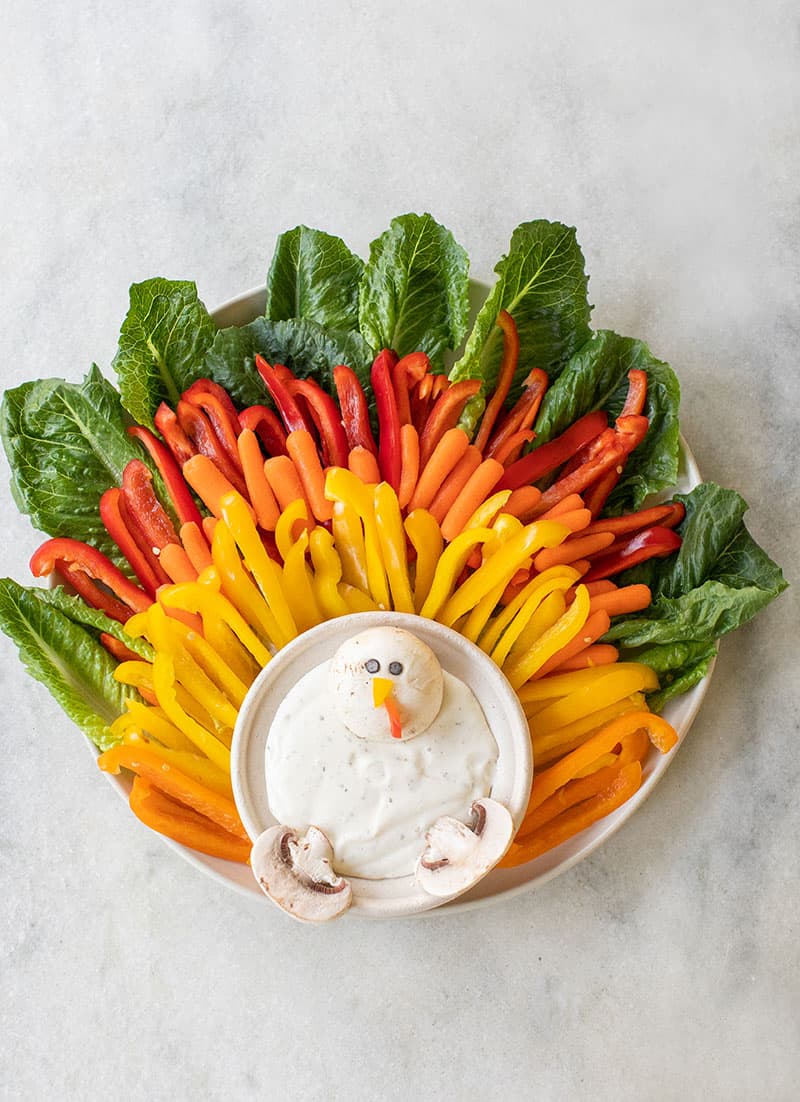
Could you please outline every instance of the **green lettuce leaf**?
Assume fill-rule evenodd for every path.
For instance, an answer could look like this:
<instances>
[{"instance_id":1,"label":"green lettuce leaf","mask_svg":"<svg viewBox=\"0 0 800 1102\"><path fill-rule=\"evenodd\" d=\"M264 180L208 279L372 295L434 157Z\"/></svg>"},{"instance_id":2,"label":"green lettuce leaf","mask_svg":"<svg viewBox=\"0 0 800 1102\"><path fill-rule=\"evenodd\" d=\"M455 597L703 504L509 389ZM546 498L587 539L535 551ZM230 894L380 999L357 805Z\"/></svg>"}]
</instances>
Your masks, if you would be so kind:
<instances>
[{"instance_id":1,"label":"green lettuce leaf","mask_svg":"<svg viewBox=\"0 0 800 1102\"><path fill-rule=\"evenodd\" d=\"M308 319L296 319L273 322L263 317L246 325L219 330L205 359L204 374L226 388L236 403L245 406L265 402L268 398L267 391L254 365L254 357L258 352L271 363L281 363L288 367L299 377L311 375L330 393L335 393L332 370L337 364L346 364L354 370L363 384L367 385L373 353L359 334L328 330Z\"/></svg>"},{"instance_id":2,"label":"green lettuce leaf","mask_svg":"<svg viewBox=\"0 0 800 1102\"><path fill-rule=\"evenodd\" d=\"M0 628L16 645L23 663L30 674L45 685L66 713L102 751L119 741L109 729L112 722L125 711L125 700L136 696L135 691L117 682L113 675L117 663L86 628L64 613L46 590L22 587L12 580L0 578Z\"/></svg>"},{"instance_id":3,"label":"green lettuce leaf","mask_svg":"<svg viewBox=\"0 0 800 1102\"><path fill-rule=\"evenodd\" d=\"M29 515L36 528L52 536L67 536L92 544L122 566L124 561L103 526L99 512L99 499L107 488L121 484L123 469L132 458L148 462L140 446L128 436L119 394L94 364L82 384L75 384L56 379L29 382L5 393L0 414L0 431L12 473L11 492L20 511ZM155 487L160 488L160 480L155 478Z\"/></svg>"},{"instance_id":4,"label":"green lettuce leaf","mask_svg":"<svg viewBox=\"0 0 800 1102\"><path fill-rule=\"evenodd\" d=\"M153 428L153 416L159 404L164 400L174 407L183 391L202 374L203 357L213 341L216 328L203 303L199 300L195 283L190 281L175 281L157 277L131 286L129 310L120 330L119 347L112 364L117 373L123 405L138 423Z\"/></svg>"},{"instance_id":5,"label":"green lettuce leaf","mask_svg":"<svg viewBox=\"0 0 800 1102\"><path fill-rule=\"evenodd\" d=\"M604 511L611 515L639 509L648 495L674 485L678 475L680 390L677 378L669 365L655 358L644 342L601 329L570 360L563 371L547 391L535 427L537 435L534 447L539 446L566 430L576 419L593 410L604 409L612 422L621 412L628 390L627 373L633 369L644 370L648 378L647 397L645 411L650 423L646 438L629 458L623 475Z\"/></svg>"},{"instance_id":6,"label":"green lettuce leaf","mask_svg":"<svg viewBox=\"0 0 800 1102\"><path fill-rule=\"evenodd\" d=\"M450 373L450 379L481 378L484 384L482 395L491 394L496 383L503 351L503 336L495 321L501 309L508 311L516 323L520 340L520 357L509 401L515 401L523 378L535 367L545 370L552 380L559 376L568 360L590 337L589 321L591 310L587 297L587 277L584 270L584 258L573 229L561 224L540 220L521 224L513 233L508 253L496 265L498 280L479 312L462 356ZM482 407L477 404L473 408L473 425Z\"/></svg>"},{"instance_id":7,"label":"green lettuce leaf","mask_svg":"<svg viewBox=\"0 0 800 1102\"><path fill-rule=\"evenodd\" d=\"M101 611L88 606L81 598L69 593L60 585L52 589L40 590L36 591L41 600L55 608L73 622L90 630L94 638L98 639L101 633L109 634L147 661L153 661L154 650L144 639L131 636L125 631L124 626Z\"/></svg>"},{"instance_id":8,"label":"green lettuce leaf","mask_svg":"<svg viewBox=\"0 0 800 1102\"><path fill-rule=\"evenodd\" d=\"M358 329L358 289L364 266L363 261L349 250L342 240L319 230L299 226L279 236L267 279L267 294L265 315L271 322L303 317L329 329L347 331Z\"/></svg>"},{"instance_id":9,"label":"green lettuce leaf","mask_svg":"<svg viewBox=\"0 0 800 1102\"><path fill-rule=\"evenodd\" d=\"M364 271L359 290L359 321L361 333L374 349L391 348L401 356L420 349L427 353L434 370L442 371L445 349L456 349L464 338L468 322L468 256L449 231L429 215L406 214L392 220L388 230L371 244L369 261Z\"/></svg>"},{"instance_id":10,"label":"green lettuce leaf","mask_svg":"<svg viewBox=\"0 0 800 1102\"><path fill-rule=\"evenodd\" d=\"M654 712L661 712L667 701L686 692L706 676L717 653L716 647L712 644L691 642L656 645L637 652L637 661L649 666L659 674L660 689L647 694L648 705Z\"/></svg>"}]
</instances>

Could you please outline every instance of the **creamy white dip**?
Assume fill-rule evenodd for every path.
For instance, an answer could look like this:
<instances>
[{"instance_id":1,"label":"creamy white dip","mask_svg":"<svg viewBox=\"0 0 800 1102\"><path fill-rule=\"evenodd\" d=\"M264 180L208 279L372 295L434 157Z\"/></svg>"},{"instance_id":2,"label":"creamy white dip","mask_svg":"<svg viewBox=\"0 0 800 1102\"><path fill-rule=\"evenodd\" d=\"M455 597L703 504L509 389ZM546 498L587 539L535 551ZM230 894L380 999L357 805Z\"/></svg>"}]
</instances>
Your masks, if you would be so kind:
<instances>
[{"instance_id":1,"label":"creamy white dip","mask_svg":"<svg viewBox=\"0 0 800 1102\"><path fill-rule=\"evenodd\" d=\"M472 801L491 792L498 749L478 701L467 685L444 671L444 691L441 711L427 730L408 741L380 741L356 737L337 716L328 686L329 661L306 673L281 702L270 728L266 750L266 779L270 809L278 821L303 832L312 824L324 831L334 848L333 867L342 875L376 879L411 875L424 845L424 834L442 814L468 820Z\"/></svg>"}]
</instances>

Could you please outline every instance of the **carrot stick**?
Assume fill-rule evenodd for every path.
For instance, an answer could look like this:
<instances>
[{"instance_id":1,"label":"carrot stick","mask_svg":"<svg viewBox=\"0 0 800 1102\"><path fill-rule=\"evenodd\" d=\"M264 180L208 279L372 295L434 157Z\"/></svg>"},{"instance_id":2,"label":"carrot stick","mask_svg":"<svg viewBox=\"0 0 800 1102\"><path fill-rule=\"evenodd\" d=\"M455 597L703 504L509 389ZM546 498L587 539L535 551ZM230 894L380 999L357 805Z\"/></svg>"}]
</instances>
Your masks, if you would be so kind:
<instances>
[{"instance_id":1,"label":"carrot stick","mask_svg":"<svg viewBox=\"0 0 800 1102\"><path fill-rule=\"evenodd\" d=\"M606 612L600 611L589 615L581 631L568 643L548 660L533 676L532 680L536 680L552 672L587 647L592 644L610 628L610 618Z\"/></svg>"},{"instance_id":2,"label":"carrot stick","mask_svg":"<svg viewBox=\"0 0 800 1102\"><path fill-rule=\"evenodd\" d=\"M429 510L437 521L441 525L449 510L461 494L470 478L481 464L482 458L480 451L475 445L470 445L437 491L430 505Z\"/></svg>"},{"instance_id":3,"label":"carrot stick","mask_svg":"<svg viewBox=\"0 0 800 1102\"><path fill-rule=\"evenodd\" d=\"M320 521L331 521L333 513L333 503L325 497L325 478L316 444L310 432L302 429L288 434L286 443L289 454L294 463L305 497L310 505L313 516ZM374 462L374 457L367 453Z\"/></svg>"},{"instance_id":4,"label":"carrot stick","mask_svg":"<svg viewBox=\"0 0 800 1102\"><path fill-rule=\"evenodd\" d=\"M377 460L374 454L363 446L358 445L350 450L348 458L348 468L366 485L376 485L382 480Z\"/></svg>"},{"instance_id":5,"label":"carrot stick","mask_svg":"<svg viewBox=\"0 0 800 1102\"><path fill-rule=\"evenodd\" d=\"M526 486L513 490L502 511L523 520L526 513L537 505L541 497L541 493L535 486Z\"/></svg>"},{"instance_id":6,"label":"carrot stick","mask_svg":"<svg viewBox=\"0 0 800 1102\"><path fill-rule=\"evenodd\" d=\"M589 532L602 531L610 531L618 535L632 533L646 527L656 525L664 527L672 527L682 519L685 511L684 507L666 504L617 517L601 518L596 520L590 525Z\"/></svg>"},{"instance_id":7,"label":"carrot stick","mask_svg":"<svg viewBox=\"0 0 800 1102\"><path fill-rule=\"evenodd\" d=\"M212 565L212 559L210 549L202 530L196 522L187 522L180 527L179 536L189 559L198 574L207 567Z\"/></svg>"},{"instance_id":8,"label":"carrot stick","mask_svg":"<svg viewBox=\"0 0 800 1102\"><path fill-rule=\"evenodd\" d=\"M267 480L278 502L281 513L296 500L303 500L310 514L311 510L305 494L295 465L290 457L286 456L276 456L266 460L264 464L264 472Z\"/></svg>"},{"instance_id":9,"label":"carrot stick","mask_svg":"<svg viewBox=\"0 0 800 1102\"><path fill-rule=\"evenodd\" d=\"M212 516L203 518L202 525L203 534L209 545L212 543L214 533L218 519L216 516Z\"/></svg>"},{"instance_id":10,"label":"carrot stick","mask_svg":"<svg viewBox=\"0 0 800 1102\"><path fill-rule=\"evenodd\" d=\"M183 582L193 582L197 581L198 574L184 548L178 544L168 544L161 551L159 558L162 566L170 581L177 584Z\"/></svg>"},{"instance_id":11,"label":"carrot stick","mask_svg":"<svg viewBox=\"0 0 800 1102\"><path fill-rule=\"evenodd\" d=\"M612 533L597 533L593 535L569 538L560 545L550 548L545 548L534 557L534 567L541 572L553 566L570 563L578 559L586 558L606 548L615 541Z\"/></svg>"},{"instance_id":12,"label":"carrot stick","mask_svg":"<svg viewBox=\"0 0 800 1102\"><path fill-rule=\"evenodd\" d=\"M595 667L615 663L619 656L618 649L610 644L593 644L586 647L571 658L566 659L560 665L550 672L558 673Z\"/></svg>"},{"instance_id":13,"label":"carrot stick","mask_svg":"<svg viewBox=\"0 0 800 1102\"><path fill-rule=\"evenodd\" d=\"M265 530L273 531L280 515L277 502L264 473L264 458L256 433L249 429L243 429L237 440L237 446L249 497L253 507L258 525Z\"/></svg>"},{"instance_id":14,"label":"carrot stick","mask_svg":"<svg viewBox=\"0 0 800 1102\"><path fill-rule=\"evenodd\" d=\"M439 488L469 447L469 439L465 431L456 427L446 431L438 442L430 458L423 469L407 510L411 512L418 508L428 509Z\"/></svg>"},{"instance_id":15,"label":"carrot stick","mask_svg":"<svg viewBox=\"0 0 800 1102\"><path fill-rule=\"evenodd\" d=\"M605 610L610 617L636 612L647 608L651 602L651 592L648 586L641 583L620 588L615 591L594 594L591 598L590 607L591 612Z\"/></svg>"},{"instance_id":16,"label":"carrot stick","mask_svg":"<svg viewBox=\"0 0 800 1102\"><path fill-rule=\"evenodd\" d=\"M565 497L535 519L551 519L563 513L585 508L584 502L579 493L573 493Z\"/></svg>"},{"instance_id":17,"label":"carrot stick","mask_svg":"<svg viewBox=\"0 0 800 1102\"><path fill-rule=\"evenodd\" d=\"M401 428L401 478L398 493L399 504L402 510L408 505L415 491L419 475L420 454L419 449L419 434L413 424L404 424Z\"/></svg>"},{"instance_id":18,"label":"carrot stick","mask_svg":"<svg viewBox=\"0 0 800 1102\"><path fill-rule=\"evenodd\" d=\"M198 454L187 460L183 467L183 475L186 480L195 491L212 514L216 517L221 517L220 500L225 494L233 492L238 493L236 487L222 473L214 461L202 454ZM248 503L248 509L252 510Z\"/></svg>"}]
</instances>

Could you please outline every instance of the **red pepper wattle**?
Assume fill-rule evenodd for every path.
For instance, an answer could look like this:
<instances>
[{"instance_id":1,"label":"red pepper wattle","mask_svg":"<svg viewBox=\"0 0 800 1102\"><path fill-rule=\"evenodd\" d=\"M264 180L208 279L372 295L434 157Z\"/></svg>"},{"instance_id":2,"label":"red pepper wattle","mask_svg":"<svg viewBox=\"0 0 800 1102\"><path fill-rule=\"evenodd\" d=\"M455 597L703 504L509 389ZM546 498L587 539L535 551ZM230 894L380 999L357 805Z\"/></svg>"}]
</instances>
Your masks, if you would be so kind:
<instances>
[{"instance_id":1,"label":"red pepper wattle","mask_svg":"<svg viewBox=\"0 0 800 1102\"><path fill-rule=\"evenodd\" d=\"M83 542L66 537L58 537L45 541L34 553L30 561L31 572L37 577L45 577L57 570L72 583L80 594L91 593L94 599L87 599L89 604L107 611L109 606L116 608L115 619L124 620L130 613L144 611L152 603L148 595L131 581L101 552ZM108 595L94 582L98 582L113 594L109 601ZM121 606L124 614L119 616Z\"/></svg>"},{"instance_id":2,"label":"red pepper wattle","mask_svg":"<svg viewBox=\"0 0 800 1102\"><path fill-rule=\"evenodd\" d=\"M336 365L333 370L333 377L338 399L343 427L346 435L349 449L364 447L377 457L378 449L374 439L370 422L367 398L358 378L352 369L344 365Z\"/></svg>"}]
</instances>

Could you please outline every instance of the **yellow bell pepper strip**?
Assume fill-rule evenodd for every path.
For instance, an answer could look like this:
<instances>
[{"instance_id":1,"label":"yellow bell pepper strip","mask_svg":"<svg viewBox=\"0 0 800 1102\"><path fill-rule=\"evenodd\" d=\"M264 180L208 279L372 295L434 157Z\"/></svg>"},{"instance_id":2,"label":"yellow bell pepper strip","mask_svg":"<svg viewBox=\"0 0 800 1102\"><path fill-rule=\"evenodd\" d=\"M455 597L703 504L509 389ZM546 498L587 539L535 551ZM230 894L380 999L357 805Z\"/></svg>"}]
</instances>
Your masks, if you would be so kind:
<instances>
[{"instance_id":1,"label":"yellow bell pepper strip","mask_svg":"<svg viewBox=\"0 0 800 1102\"><path fill-rule=\"evenodd\" d=\"M397 495L389 483L381 482L374 489L374 510L383 561L389 585L394 611L413 614L415 610L408 572L408 566L405 533Z\"/></svg>"},{"instance_id":2,"label":"yellow bell pepper strip","mask_svg":"<svg viewBox=\"0 0 800 1102\"><path fill-rule=\"evenodd\" d=\"M135 745L118 745L101 754L97 760L98 767L105 772L117 774L124 768L138 775L171 798L191 808L227 831L245 840L247 836L233 801L208 788L163 760L145 742Z\"/></svg>"},{"instance_id":3,"label":"yellow bell pepper strip","mask_svg":"<svg viewBox=\"0 0 800 1102\"><path fill-rule=\"evenodd\" d=\"M134 749L144 746L163 762L228 800L233 802L233 793L230 777L207 758L190 751L178 751L168 748L132 729L126 735L123 741L125 745Z\"/></svg>"},{"instance_id":4,"label":"yellow bell pepper strip","mask_svg":"<svg viewBox=\"0 0 800 1102\"><path fill-rule=\"evenodd\" d=\"M537 733L544 736L601 708L611 705L635 692L656 690L659 686L656 674L648 667L639 663L631 663L619 670L616 665L597 668L595 680L551 704L537 715L535 725Z\"/></svg>"},{"instance_id":5,"label":"yellow bell pepper strip","mask_svg":"<svg viewBox=\"0 0 800 1102\"><path fill-rule=\"evenodd\" d=\"M512 491L508 490L495 492L489 497L475 510L466 523L463 530L478 527L490 527L510 498Z\"/></svg>"},{"instance_id":6,"label":"yellow bell pepper strip","mask_svg":"<svg viewBox=\"0 0 800 1102\"><path fill-rule=\"evenodd\" d=\"M281 586L281 569L269 556L263 544L243 498L236 494L227 494L222 497L220 504L222 515L243 555L245 564L255 579L277 623L279 634L274 640L276 647L284 646L299 634Z\"/></svg>"},{"instance_id":7,"label":"yellow bell pepper strip","mask_svg":"<svg viewBox=\"0 0 800 1102\"><path fill-rule=\"evenodd\" d=\"M372 599L360 589L343 582L338 585L339 592L347 607L348 613L358 613L372 611L379 611L378 607Z\"/></svg>"},{"instance_id":8,"label":"yellow bell pepper strip","mask_svg":"<svg viewBox=\"0 0 800 1102\"><path fill-rule=\"evenodd\" d=\"M165 608L176 608L181 610L200 614L203 620L205 636L216 649L220 649L217 642L210 639L207 620L215 618L228 626L261 668L270 661L270 653L234 606L216 588L202 581L204 576L208 578L213 567L202 573L197 583L189 583L168 587L159 597ZM224 656L230 666L228 657ZM219 577L214 570L214 576Z\"/></svg>"},{"instance_id":9,"label":"yellow bell pepper strip","mask_svg":"<svg viewBox=\"0 0 800 1102\"><path fill-rule=\"evenodd\" d=\"M605 789L594 796L561 813L528 836L523 844L513 843L508 852L500 863L501 867L509 868L531 860L555 847L620 807L639 789L642 778L642 770L640 762L633 762L622 767Z\"/></svg>"},{"instance_id":10,"label":"yellow bell pepper strip","mask_svg":"<svg viewBox=\"0 0 800 1102\"><path fill-rule=\"evenodd\" d=\"M225 662L220 654L205 638L194 631L189 631L184 639L184 645L192 658L225 695L237 709L241 707L248 689L254 678L254 672L243 681L232 668Z\"/></svg>"},{"instance_id":11,"label":"yellow bell pepper strip","mask_svg":"<svg viewBox=\"0 0 800 1102\"><path fill-rule=\"evenodd\" d=\"M500 583L481 598L471 611L458 629L460 633L473 642L477 643L499 601L506 587L504 583Z\"/></svg>"},{"instance_id":12,"label":"yellow bell pepper strip","mask_svg":"<svg viewBox=\"0 0 800 1102\"><path fill-rule=\"evenodd\" d=\"M405 518L404 526L405 531L416 553L414 585L414 610L419 613L429 593L437 565L441 557L444 543L439 525L430 513L424 509L416 509Z\"/></svg>"},{"instance_id":13,"label":"yellow bell pepper strip","mask_svg":"<svg viewBox=\"0 0 800 1102\"><path fill-rule=\"evenodd\" d=\"M214 734L191 717L179 704L176 689L174 663L168 654L157 653L153 665L153 683L159 705L173 724L178 727L201 752L227 773L230 774L230 751Z\"/></svg>"},{"instance_id":14,"label":"yellow bell pepper strip","mask_svg":"<svg viewBox=\"0 0 800 1102\"><path fill-rule=\"evenodd\" d=\"M113 734L123 739L127 738L131 731L137 730L156 739L165 746L175 751L188 750L192 745L183 733L169 721L161 709L156 706L144 704L138 701L126 700L126 711L113 722L110 728Z\"/></svg>"},{"instance_id":15,"label":"yellow bell pepper strip","mask_svg":"<svg viewBox=\"0 0 800 1102\"><path fill-rule=\"evenodd\" d=\"M251 844L223 829L191 809L173 800L138 776L134 780L130 796L130 807L138 819L152 829L192 849L212 856L245 864L249 861Z\"/></svg>"},{"instance_id":16,"label":"yellow bell pepper strip","mask_svg":"<svg viewBox=\"0 0 800 1102\"><path fill-rule=\"evenodd\" d=\"M368 585L363 527L358 514L353 506L340 501L335 501L333 506L332 529L334 539L342 564L343 580L348 584L366 593Z\"/></svg>"},{"instance_id":17,"label":"yellow bell pepper strip","mask_svg":"<svg viewBox=\"0 0 800 1102\"><path fill-rule=\"evenodd\" d=\"M215 527L212 539L212 559L220 578L222 592L235 608L245 617L264 641L277 647L282 637L281 630L272 611L245 568L232 533L226 522L220 520Z\"/></svg>"},{"instance_id":18,"label":"yellow bell pepper strip","mask_svg":"<svg viewBox=\"0 0 800 1102\"><path fill-rule=\"evenodd\" d=\"M302 530L309 530L312 526L308 518L308 512L305 501L301 499L296 499L281 512L275 530L275 539L277 548L282 560L286 559L294 542L298 539Z\"/></svg>"},{"instance_id":19,"label":"yellow bell pepper strip","mask_svg":"<svg viewBox=\"0 0 800 1102\"><path fill-rule=\"evenodd\" d=\"M484 548L486 557L484 563L460 586L455 594L447 603L438 617L442 623L449 626L475 606L479 600L503 581L507 584L522 564L533 552L543 546L552 546L564 538L568 530L554 522L544 522L523 527L491 552L493 539L501 539L505 524L498 529L499 521L516 520L501 514L492 529L481 530L492 533ZM462 535L468 539L477 530L466 530ZM449 546L454 547L461 536Z\"/></svg>"},{"instance_id":20,"label":"yellow bell pepper strip","mask_svg":"<svg viewBox=\"0 0 800 1102\"><path fill-rule=\"evenodd\" d=\"M374 511L373 489L364 485L352 472L343 468L330 468L326 474L325 493L327 498L334 502L339 501L352 506L359 516L363 525L365 549L364 553L369 593L381 609L389 610L391 606L390 595L380 547L380 543Z\"/></svg>"},{"instance_id":21,"label":"yellow bell pepper strip","mask_svg":"<svg viewBox=\"0 0 800 1102\"><path fill-rule=\"evenodd\" d=\"M518 695L523 707L532 702L548 702L568 695L594 683L604 670L604 666L555 674L539 680L529 682L520 689ZM639 663L631 662L618 662L612 667L616 670L632 670L638 668Z\"/></svg>"},{"instance_id":22,"label":"yellow bell pepper strip","mask_svg":"<svg viewBox=\"0 0 800 1102\"><path fill-rule=\"evenodd\" d=\"M652 742L661 753L667 753L678 741L677 733L665 719L647 711L636 711L624 714L607 723L581 746L544 771L535 775L527 812L531 811L542 803L558 789L603 754L610 752L626 736L641 728L646 730Z\"/></svg>"},{"instance_id":23,"label":"yellow bell pepper strip","mask_svg":"<svg viewBox=\"0 0 800 1102\"><path fill-rule=\"evenodd\" d=\"M563 591L558 589L557 581L549 591L544 588L530 595L501 637L491 653L491 657L495 664L502 668L511 653L523 655L537 639L560 618L566 607Z\"/></svg>"},{"instance_id":24,"label":"yellow bell pepper strip","mask_svg":"<svg viewBox=\"0 0 800 1102\"><path fill-rule=\"evenodd\" d=\"M323 612L325 618L334 618L347 614L349 610L337 588L342 576L341 562L334 546L332 535L323 527L316 527L310 534L309 541L312 563L314 568L313 587L317 602Z\"/></svg>"},{"instance_id":25,"label":"yellow bell pepper strip","mask_svg":"<svg viewBox=\"0 0 800 1102\"><path fill-rule=\"evenodd\" d=\"M557 623L540 637L527 653L508 663L504 671L513 688L517 691L549 657L562 647L581 630L589 614L590 598L585 586L580 584L576 590L575 599Z\"/></svg>"},{"instance_id":26,"label":"yellow bell pepper strip","mask_svg":"<svg viewBox=\"0 0 800 1102\"><path fill-rule=\"evenodd\" d=\"M579 577L578 572L567 566L552 568L530 580L492 622L481 639L479 644L486 653L491 653L501 636L528 599L533 595L542 591L542 597L555 590L567 590ZM505 588L504 584L501 595Z\"/></svg>"},{"instance_id":27,"label":"yellow bell pepper strip","mask_svg":"<svg viewBox=\"0 0 800 1102\"><path fill-rule=\"evenodd\" d=\"M463 532L445 548L438 562L428 595L420 611L421 616L431 619L437 619L450 600L458 579L474 549L485 544L495 536L491 529L481 528ZM462 613L473 607L474 600L462 609ZM453 623L461 613L457 613L448 622ZM478 591L477 600L484 594ZM463 584L458 590L464 589Z\"/></svg>"},{"instance_id":28,"label":"yellow bell pepper strip","mask_svg":"<svg viewBox=\"0 0 800 1102\"><path fill-rule=\"evenodd\" d=\"M616 718L629 712L646 709L646 701L643 693L636 693L555 731L548 735L539 737L535 729L535 718L528 723L531 730L536 768L541 769L568 753L576 749L605 724Z\"/></svg>"},{"instance_id":29,"label":"yellow bell pepper strip","mask_svg":"<svg viewBox=\"0 0 800 1102\"><path fill-rule=\"evenodd\" d=\"M324 621L324 615L319 607L312 581L311 571L306 562L306 553L309 543L309 532L303 529L296 541L290 546L286 555L282 571L282 581L284 592L300 633Z\"/></svg>"}]
</instances>

